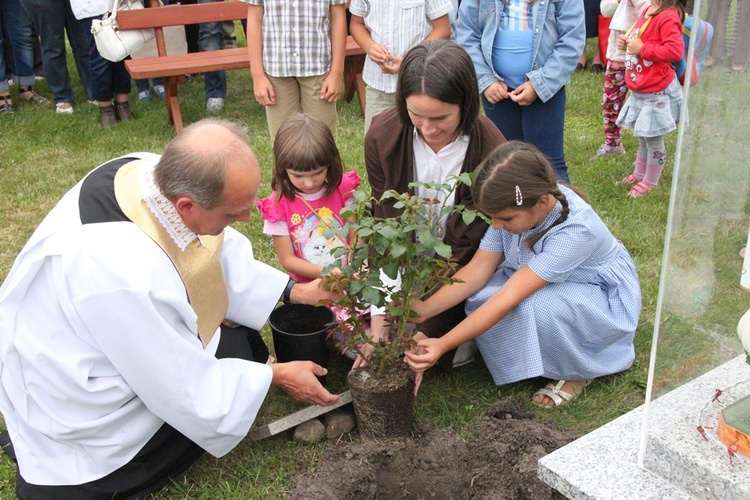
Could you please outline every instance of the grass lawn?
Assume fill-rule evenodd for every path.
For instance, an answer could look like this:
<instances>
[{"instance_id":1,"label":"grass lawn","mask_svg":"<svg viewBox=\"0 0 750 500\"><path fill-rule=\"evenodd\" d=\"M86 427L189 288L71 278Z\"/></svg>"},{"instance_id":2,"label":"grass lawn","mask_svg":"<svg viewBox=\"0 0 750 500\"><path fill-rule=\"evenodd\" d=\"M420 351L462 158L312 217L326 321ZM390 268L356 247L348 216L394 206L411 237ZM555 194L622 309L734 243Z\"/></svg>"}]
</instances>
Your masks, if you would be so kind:
<instances>
[{"instance_id":1,"label":"grass lawn","mask_svg":"<svg viewBox=\"0 0 750 500\"><path fill-rule=\"evenodd\" d=\"M572 183L583 191L616 237L622 240L635 260L643 291L643 310L635 341L636 361L628 372L597 380L574 405L553 410L532 409L545 419L554 419L561 427L586 433L643 403L666 230L677 132L667 135L668 162L658 188L640 200L626 198L627 189L615 182L630 173L638 143L628 130L624 135L625 156L595 159L595 153L603 138L600 102L604 77L578 71L567 88L566 151ZM15 115L0 117L3 132L0 136L0 280L4 278L25 241L58 199L90 169L116 156L137 151L161 152L173 136L162 101L131 102L136 119L105 130L99 126L97 108L86 102L71 63L77 102L74 115L55 115L53 107L39 108L17 102ZM715 241L708 265L718 262L711 290L724 283L733 288L727 295L715 294L703 311L663 316L664 323L674 325L675 336L664 336L683 350L665 360L664 372L677 370L676 381L692 371L675 369L683 359L698 359L711 345L703 345L694 325L709 324L713 331L726 339L749 302L735 284L741 263L735 253L747 235L748 220L746 146L740 146L747 138L747 86L743 79L727 80L728 72L716 68L693 90L705 105L691 108L692 137L691 161L718 161L720 150L697 139L717 136L717 128L736 131L723 142L731 152L726 161L730 172L719 184L709 168L688 170L690 185L675 210L690 222L688 208L703 200L706 211L697 213L698 221L711 217L707 230ZM158 494L156 498L283 498L296 471L313 469L316 459L330 443L308 446L291 442L287 437L276 437L257 443L246 440L221 460L205 456L178 482ZM497 388L482 363L475 363L449 374L435 369L427 373L414 407L418 422L461 429L499 399L512 397L528 401L541 381L528 381ZM247 126L264 175L259 196L269 194L272 160L264 111L254 100L249 70L228 72L228 98L221 116ZM357 169L364 178L363 149L363 120L355 100L339 103L339 146L346 167ZM206 115L201 76L179 87L184 123L191 123ZM261 219L256 212L249 223L235 226L252 240L257 258L278 266L270 239L262 234ZM264 423L301 407L278 390L272 390L258 420ZM673 246L676 258L669 262L689 263L703 255L685 242L694 237L695 219L673 233L684 244ZM15 467L4 455L0 460L0 498L13 498ZM345 390L346 362L333 362L329 388L338 392ZM742 202L726 208L716 201L733 196ZM733 213L730 224L721 226L721 209ZM694 333L687 341L673 341L686 329ZM50 95L43 81L35 89L43 95ZM711 127L701 128L703 116L711 117ZM702 281L701 267L689 283ZM271 332L264 331L269 345ZM675 284L675 292L686 288ZM677 300L679 307L690 303Z\"/></svg>"}]
</instances>

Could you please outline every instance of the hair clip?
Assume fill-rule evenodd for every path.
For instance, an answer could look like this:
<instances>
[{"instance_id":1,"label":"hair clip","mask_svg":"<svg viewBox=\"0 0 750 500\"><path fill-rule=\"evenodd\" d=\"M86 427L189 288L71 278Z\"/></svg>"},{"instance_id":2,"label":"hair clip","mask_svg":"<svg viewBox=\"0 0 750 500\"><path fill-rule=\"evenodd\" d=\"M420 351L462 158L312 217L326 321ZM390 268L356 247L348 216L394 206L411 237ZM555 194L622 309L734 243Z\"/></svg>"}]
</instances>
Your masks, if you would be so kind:
<instances>
[{"instance_id":1,"label":"hair clip","mask_svg":"<svg viewBox=\"0 0 750 500\"><path fill-rule=\"evenodd\" d=\"M516 205L519 206L523 205L523 196L520 188L517 184L515 187L515 197Z\"/></svg>"}]
</instances>

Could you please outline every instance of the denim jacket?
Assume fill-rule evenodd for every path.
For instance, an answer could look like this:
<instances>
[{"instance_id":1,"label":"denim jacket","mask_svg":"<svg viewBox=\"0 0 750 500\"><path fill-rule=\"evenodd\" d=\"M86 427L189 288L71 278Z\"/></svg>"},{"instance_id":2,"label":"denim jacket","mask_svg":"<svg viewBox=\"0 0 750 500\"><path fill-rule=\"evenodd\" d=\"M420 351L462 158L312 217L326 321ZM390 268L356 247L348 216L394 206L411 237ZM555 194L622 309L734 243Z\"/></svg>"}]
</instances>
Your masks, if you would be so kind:
<instances>
[{"instance_id":1,"label":"denim jacket","mask_svg":"<svg viewBox=\"0 0 750 500\"><path fill-rule=\"evenodd\" d=\"M568 83L585 46L586 39L584 7L582 0L538 0L534 5L533 45L532 68L526 75L541 100L546 102ZM475 65L480 93L496 81L503 81L493 68L492 59L493 42L499 25L499 17L503 15L501 0L463 0L460 5L456 29L457 42L467 50Z\"/></svg>"}]
</instances>

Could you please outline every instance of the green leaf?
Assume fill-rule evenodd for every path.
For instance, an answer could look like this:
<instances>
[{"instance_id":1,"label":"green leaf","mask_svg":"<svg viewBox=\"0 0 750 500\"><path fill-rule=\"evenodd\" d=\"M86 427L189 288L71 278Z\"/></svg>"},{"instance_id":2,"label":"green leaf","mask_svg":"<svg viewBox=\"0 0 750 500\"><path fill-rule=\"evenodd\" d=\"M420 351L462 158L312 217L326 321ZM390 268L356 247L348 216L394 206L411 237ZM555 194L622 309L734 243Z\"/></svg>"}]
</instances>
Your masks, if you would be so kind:
<instances>
[{"instance_id":1,"label":"green leaf","mask_svg":"<svg viewBox=\"0 0 750 500\"><path fill-rule=\"evenodd\" d=\"M438 240L438 242L435 246L434 249L436 253L445 259L449 259L452 255L452 251L450 246Z\"/></svg>"},{"instance_id":2,"label":"green leaf","mask_svg":"<svg viewBox=\"0 0 750 500\"><path fill-rule=\"evenodd\" d=\"M398 277L400 269L397 262L392 262L382 267L383 272L391 279L394 280Z\"/></svg>"},{"instance_id":3,"label":"green leaf","mask_svg":"<svg viewBox=\"0 0 750 500\"><path fill-rule=\"evenodd\" d=\"M357 279L351 279L349 284L348 293L354 296L358 295L365 287L365 282L361 280Z\"/></svg>"},{"instance_id":4,"label":"green leaf","mask_svg":"<svg viewBox=\"0 0 750 500\"><path fill-rule=\"evenodd\" d=\"M385 304L385 295L382 291L371 287L367 287L362 290L362 297L363 301L369 304L373 305L377 307L383 307Z\"/></svg>"},{"instance_id":5,"label":"green leaf","mask_svg":"<svg viewBox=\"0 0 750 500\"><path fill-rule=\"evenodd\" d=\"M397 259L401 257L407 250L407 248L405 245L397 244L394 244L390 245L390 254L393 258Z\"/></svg>"},{"instance_id":6,"label":"green leaf","mask_svg":"<svg viewBox=\"0 0 750 500\"><path fill-rule=\"evenodd\" d=\"M395 228L390 226L383 226L382 228L378 229L378 233L384 237L393 240L398 239L401 233Z\"/></svg>"},{"instance_id":7,"label":"green leaf","mask_svg":"<svg viewBox=\"0 0 750 500\"><path fill-rule=\"evenodd\" d=\"M476 219L477 215L478 214L474 211L464 211L462 214L462 218L463 222L465 225L469 225Z\"/></svg>"}]
</instances>

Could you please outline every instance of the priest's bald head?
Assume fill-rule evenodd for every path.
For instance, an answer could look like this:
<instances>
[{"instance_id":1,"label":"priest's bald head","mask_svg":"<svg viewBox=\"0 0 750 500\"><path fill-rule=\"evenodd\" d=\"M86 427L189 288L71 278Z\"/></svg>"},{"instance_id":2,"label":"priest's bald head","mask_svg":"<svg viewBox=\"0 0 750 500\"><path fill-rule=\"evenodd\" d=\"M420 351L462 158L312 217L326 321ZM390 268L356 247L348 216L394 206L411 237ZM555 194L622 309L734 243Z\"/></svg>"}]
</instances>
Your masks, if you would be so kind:
<instances>
[{"instance_id":1,"label":"priest's bald head","mask_svg":"<svg viewBox=\"0 0 750 500\"><path fill-rule=\"evenodd\" d=\"M231 121L208 118L192 124L181 131L169 145L155 168L155 181L160 190L174 205L187 227L200 235L217 235L231 223L237 221L248 222L260 182L260 170L257 158L249 146L247 132L245 128Z\"/></svg>"}]
</instances>

